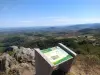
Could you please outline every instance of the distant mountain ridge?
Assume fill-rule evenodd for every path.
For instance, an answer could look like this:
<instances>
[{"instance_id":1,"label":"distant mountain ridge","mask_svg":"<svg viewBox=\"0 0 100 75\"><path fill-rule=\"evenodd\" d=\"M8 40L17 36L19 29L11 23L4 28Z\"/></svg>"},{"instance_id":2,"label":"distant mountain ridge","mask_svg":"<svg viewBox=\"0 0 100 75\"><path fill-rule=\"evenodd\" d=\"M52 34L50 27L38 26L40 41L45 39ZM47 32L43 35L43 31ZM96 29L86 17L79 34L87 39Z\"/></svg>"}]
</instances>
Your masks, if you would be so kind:
<instances>
[{"instance_id":1,"label":"distant mountain ridge","mask_svg":"<svg viewBox=\"0 0 100 75\"><path fill-rule=\"evenodd\" d=\"M75 30L87 29L88 28L95 29L100 28L100 23L94 23L92 24L81 24L70 26L67 27L68 29Z\"/></svg>"},{"instance_id":2,"label":"distant mountain ridge","mask_svg":"<svg viewBox=\"0 0 100 75\"><path fill-rule=\"evenodd\" d=\"M100 28L100 23L93 23L91 24L79 24L68 26L53 26L39 27L26 27L12 28L0 28L0 32L32 32L37 31L35 32L40 31L38 32L50 31L54 32L59 31L78 31L84 29L89 29L87 28L91 29L95 29Z\"/></svg>"}]
</instances>

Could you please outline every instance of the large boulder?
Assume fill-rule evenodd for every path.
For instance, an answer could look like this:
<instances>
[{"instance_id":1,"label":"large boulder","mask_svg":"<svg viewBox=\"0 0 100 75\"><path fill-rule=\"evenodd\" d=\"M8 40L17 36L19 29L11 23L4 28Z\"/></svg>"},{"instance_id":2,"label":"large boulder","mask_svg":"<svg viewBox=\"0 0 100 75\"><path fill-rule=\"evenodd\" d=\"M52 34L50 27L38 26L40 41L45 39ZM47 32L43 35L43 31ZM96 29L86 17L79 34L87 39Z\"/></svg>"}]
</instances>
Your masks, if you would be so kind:
<instances>
[{"instance_id":1,"label":"large boulder","mask_svg":"<svg viewBox=\"0 0 100 75\"><path fill-rule=\"evenodd\" d=\"M9 49L6 53L3 53L0 57L0 75L25 75L27 72L27 74L30 73L29 75L34 75L35 73L35 66L34 68L35 63L34 58L35 58L34 49L26 48L22 47L18 48L17 46L13 46L9 47L11 49L10 52L13 52L13 55L9 55ZM7 74L2 74L5 73Z\"/></svg>"},{"instance_id":2,"label":"large boulder","mask_svg":"<svg viewBox=\"0 0 100 75\"><path fill-rule=\"evenodd\" d=\"M0 56L0 75L25 75L25 73L31 73L28 75L34 75L35 73L35 69L34 65L35 65L34 59L35 55L34 54L34 50L33 49L21 47L19 48L15 47L17 48L13 50L14 54L14 56L10 56L9 54L5 53Z\"/></svg>"},{"instance_id":3,"label":"large boulder","mask_svg":"<svg viewBox=\"0 0 100 75\"><path fill-rule=\"evenodd\" d=\"M14 57L17 58L15 59L21 63L29 62L30 63L34 65L34 60L35 56L34 49L27 48L21 47L19 48L14 49L15 55L14 53Z\"/></svg>"},{"instance_id":4,"label":"large boulder","mask_svg":"<svg viewBox=\"0 0 100 75\"><path fill-rule=\"evenodd\" d=\"M9 70L12 66L12 65L16 65L17 63L16 59L15 59L8 54L5 53L1 55L0 58L0 71L4 71L8 72Z\"/></svg>"}]
</instances>

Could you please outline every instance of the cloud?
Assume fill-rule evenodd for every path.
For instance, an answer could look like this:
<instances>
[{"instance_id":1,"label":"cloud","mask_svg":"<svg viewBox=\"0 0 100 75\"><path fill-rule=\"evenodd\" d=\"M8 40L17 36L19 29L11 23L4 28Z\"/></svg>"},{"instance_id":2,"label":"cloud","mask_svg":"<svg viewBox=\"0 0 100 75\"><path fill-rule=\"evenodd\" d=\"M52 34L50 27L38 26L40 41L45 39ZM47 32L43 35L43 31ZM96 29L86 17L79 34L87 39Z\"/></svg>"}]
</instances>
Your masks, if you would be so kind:
<instances>
[{"instance_id":1,"label":"cloud","mask_svg":"<svg viewBox=\"0 0 100 75\"><path fill-rule=\"evenodd\" d=\"M83 23L81 24L86 23L100 23L100 18L58 18L53 20L56 22L66 24L80 24Z\"/></svg>"},{"instance_id":2,"label":"cloud","mask_svg":"<svg viewBox=\"0 0 100 75\"><path fill-rule=\"evenodd\" d=\"M34 24L34 22L33 21L25 20L21 21L17 20L0 20L0 27L27 27L35 25Z\"/></svg>"},{"instance_id":3,"label":"cloud","mask_svg":"<svg viewBox=\"0 0 100 75\"><path fill-rule=\"evenodd\" d=\"M0 27L5 27L3 26L8 27L23 27L36 26L48 26L46 25L50 26L52 26L56 25L54 26L60 25L58 26L65 25L71 25L78 24L91 23L100 23L100 18L74 18L60 17L43 17L43 18L29 19L25 20L23 19L19 20L21 19L13 20L0 20Z\"/></svg>"}]
</instances>

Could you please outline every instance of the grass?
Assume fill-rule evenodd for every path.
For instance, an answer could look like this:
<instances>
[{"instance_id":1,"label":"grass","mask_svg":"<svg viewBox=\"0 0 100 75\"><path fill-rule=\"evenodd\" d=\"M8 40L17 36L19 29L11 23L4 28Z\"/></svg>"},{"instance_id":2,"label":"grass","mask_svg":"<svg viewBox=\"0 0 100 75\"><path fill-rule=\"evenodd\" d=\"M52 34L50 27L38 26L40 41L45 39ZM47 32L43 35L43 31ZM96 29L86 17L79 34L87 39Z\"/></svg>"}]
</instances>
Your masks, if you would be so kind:
<instances>
[{"instance_id":1,"label":"grass","mask_svg":"<svg viewBox=\"0 0 100 75\"><path fill-rule=\"evenodd\" d=\"M76 75L70 72L67 74L65 75Z\"/></svg>"},{"instance_id":2,"label":"grass","mask_svg":"<svg viewBox=\"0 0 100 75\"><path fill-rule=\"evenodd\" d=\"M6 52L11 56L14 54L14 53L15 52L11 51Z\"/></svg>"},{"instance_id":3,"label":"grass","mask_svg":"<svg viewBox=\"0 0 100 75\"><path fill-rule=\"evenodd\" d=\"M5 48L6 47L0 47L0 53L3 53Z\"/></svg>"},{"instance_id":4,"label":"grass","mask_svg":"<svg viewBox=\"0 0 100 75\"><path fill-rule=\"evenodd\" d=\"M86 44L78 46L83 50L89 54L97 54L95 55L100 54L100 47L98 46L94 46L91 44Z\"/></svg>"}]
</instances>

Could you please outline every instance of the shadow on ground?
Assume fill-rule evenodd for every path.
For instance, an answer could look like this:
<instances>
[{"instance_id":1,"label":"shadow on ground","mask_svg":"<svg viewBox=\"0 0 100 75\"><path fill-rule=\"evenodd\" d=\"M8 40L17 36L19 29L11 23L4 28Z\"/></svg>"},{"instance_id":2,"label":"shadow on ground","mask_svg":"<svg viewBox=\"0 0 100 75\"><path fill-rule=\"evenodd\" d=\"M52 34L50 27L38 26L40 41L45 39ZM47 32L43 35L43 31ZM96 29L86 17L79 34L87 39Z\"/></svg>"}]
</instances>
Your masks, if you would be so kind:
<instances>
[{"instance_id":1,"label":"shadow on ground","mask_svg":"<svg viewBox=\"0 0 100 75\"><path fill-rule=\"evenodd\" d=\"M65 75L65 71L64 73L63 71L58 69L58 70L53 71L52 74L53 75Z\"/></svg>"}]
</instances>

